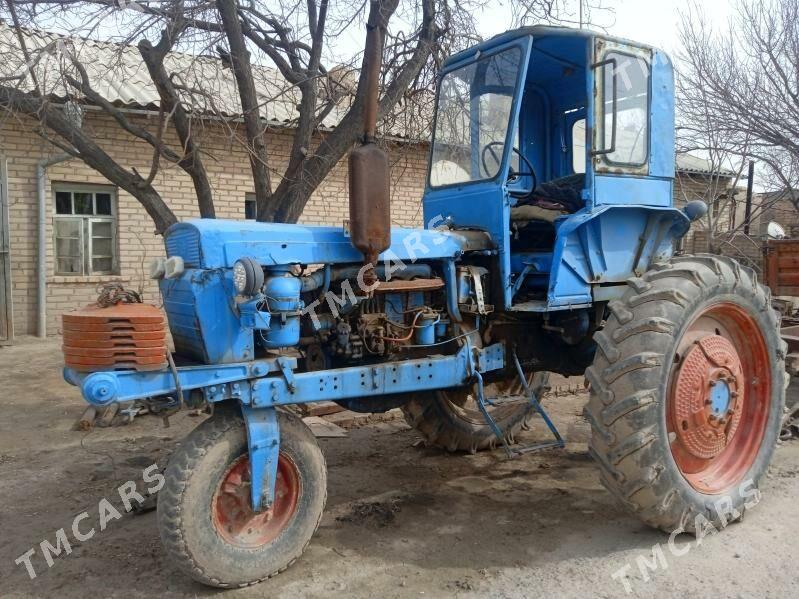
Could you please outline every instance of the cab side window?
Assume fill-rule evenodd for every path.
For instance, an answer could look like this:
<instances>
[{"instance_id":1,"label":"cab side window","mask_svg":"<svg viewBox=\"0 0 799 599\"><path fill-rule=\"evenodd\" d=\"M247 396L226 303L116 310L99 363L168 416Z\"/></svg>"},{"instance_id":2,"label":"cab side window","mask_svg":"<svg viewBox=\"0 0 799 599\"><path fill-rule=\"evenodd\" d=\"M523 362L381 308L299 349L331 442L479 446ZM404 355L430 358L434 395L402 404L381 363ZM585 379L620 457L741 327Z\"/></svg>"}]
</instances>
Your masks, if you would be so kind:
<instances>
[{"instance_id":1,"label":"cab side window","mask_svg":"<svg viewBox=\"0 0 799 599\"><path fill-rule=\"evenodd\" d=\"M604 147L613 150L602 154L606 164L640 166L647 162L649 141L649 91L650 69L648 62L641 57L617 52L608 52L603 59L609 65L603 69L602 89L604 117L600 121L604 137ZM614 82L616 88L615 141L613 137L613 126L614 112L613 92Z\"/></svg>"}]
</instances>

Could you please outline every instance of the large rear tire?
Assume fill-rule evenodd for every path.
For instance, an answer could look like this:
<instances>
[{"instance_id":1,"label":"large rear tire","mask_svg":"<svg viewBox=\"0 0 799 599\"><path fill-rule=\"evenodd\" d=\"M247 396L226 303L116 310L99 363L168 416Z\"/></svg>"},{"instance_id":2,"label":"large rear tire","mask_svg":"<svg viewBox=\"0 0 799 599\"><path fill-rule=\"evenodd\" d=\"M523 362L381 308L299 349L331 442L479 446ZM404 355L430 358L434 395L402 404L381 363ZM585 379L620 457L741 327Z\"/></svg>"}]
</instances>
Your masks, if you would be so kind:
<instances>
[{"instance_id":1,"label":"large rear tire","mask_svg":"<svg viewBox=\"0 0 799 599\"><path fill-rule=\"evenodd\" d=\"M476 403L476 386L457 388L419 394L402 406L406 422L423 435L426 445L444 449L451 452L462 451L474 452L495 447L500 441L486 422ZM519 399L487 407L507 443L515 444L515 435L525 426L536 410L524 395L521 383L516 376L510 375L508 380L487 384L485 388L485 396L506 399L511 396ZM549 372L528 373L528 384L539 398L548 388Z\"/></svg>"},{"instance_id":2,"label":"large rear tire","mask_svg":"<svg viewBox=\"0 0 799 599\"><path fill-rule=\"evenodd\" d=\"M585 414L592 426L590 450L600 466L603 485L646 524L668 531L696 532L705 520L718 527L738 518L759 499L758 483L766 471L778 439L784 403L784 345L779 336L779 318L771 307L768 289L758 284L754 272L727 258L713 256L679 257L631 280L623 299L610 303L611 314L603 330L595 334L598 350L593 365L585 372L592 392Z\"/></svg>"},{"instance_id":3,"label":"large rear tire","mask_svg":"<svg viewBox=\"0 0 799 599\"><path fill-rule=\"evenodd\" d=\"M255 514L250 507L249 465L245 425L239 408L223 407L189 434L172 456L165 472L165 484L158 496L158 521L161 540L170 558L184 573L201 583L216 587L241 587L261 581L286 569L302 554L319 524L326 500L326 469L323 455L310 429L296 416L279 411L280 450L274 503L270 509Z\"/></svg>"}]
</instances>

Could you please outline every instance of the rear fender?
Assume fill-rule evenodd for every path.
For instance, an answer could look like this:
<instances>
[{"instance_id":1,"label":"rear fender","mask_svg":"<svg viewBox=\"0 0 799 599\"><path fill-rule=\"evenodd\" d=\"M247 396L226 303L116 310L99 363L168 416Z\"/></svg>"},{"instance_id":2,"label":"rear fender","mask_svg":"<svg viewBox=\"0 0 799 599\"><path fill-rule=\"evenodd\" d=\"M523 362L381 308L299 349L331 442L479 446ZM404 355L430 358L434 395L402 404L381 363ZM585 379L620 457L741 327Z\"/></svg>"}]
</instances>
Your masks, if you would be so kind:
<instances>
[{"instance_id":1,"label":"rear fender","mask_svg":"<svg viewBox=\"0 0 799 599\"><path fill-rule=\"evenodd\" d=\"M621 283L646 271L653 262L668 260L673 255L675 242L687 233L690 223L688 217L679 209L664 207L630 206L607 206L591 211L583 210L558 221L548 295L548 307L561 308L593 302L592 285Z\"/></svg>"}]
</instances>

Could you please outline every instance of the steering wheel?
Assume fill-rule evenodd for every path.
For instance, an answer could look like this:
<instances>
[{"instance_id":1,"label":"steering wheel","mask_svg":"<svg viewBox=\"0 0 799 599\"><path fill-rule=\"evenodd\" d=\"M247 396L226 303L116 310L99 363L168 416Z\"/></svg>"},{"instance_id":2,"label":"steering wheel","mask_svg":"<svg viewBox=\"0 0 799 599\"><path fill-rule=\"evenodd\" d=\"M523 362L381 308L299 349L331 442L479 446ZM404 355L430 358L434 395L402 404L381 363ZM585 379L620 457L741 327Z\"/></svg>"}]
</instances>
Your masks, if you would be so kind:
<instances>
[{"instance_id":1,"label":"steering wheel","mask_svg":"<svg viewBox=\"0 0 799 599\"><path fill-rule=\"evenodd\" d=\"M526 196L532 194L537 187L537 177L531 162L522 154L518 148L512 146L512 150L527 167L530 172L524 172L516 171L511 167L508 174L508 180L520 177L531 177L532 181L532 185L530 190L524 194ZM501 155L498 155L494 148L496 146L500 146L504 147L505 142L501 141L495 141L489 143L483 147L481 154L481 160L483 168L486 173L490 172L486 160L487 153L490 152L497 164L501 164Z\"/></svg>"}]
</instances>

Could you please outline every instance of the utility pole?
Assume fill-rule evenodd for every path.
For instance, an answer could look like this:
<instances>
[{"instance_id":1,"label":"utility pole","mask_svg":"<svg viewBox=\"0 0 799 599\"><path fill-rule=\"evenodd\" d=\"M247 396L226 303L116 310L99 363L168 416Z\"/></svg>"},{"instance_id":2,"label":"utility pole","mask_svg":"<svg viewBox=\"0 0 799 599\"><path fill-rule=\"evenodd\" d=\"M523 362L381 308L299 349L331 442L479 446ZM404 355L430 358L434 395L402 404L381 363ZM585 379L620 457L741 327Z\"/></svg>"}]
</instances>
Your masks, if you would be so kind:
<instances>
[{"instance_id":1,"label":"utility pole","mask_svg":"<svg viewBox=\"0 0 799 599\"><path fill-rule=\"evenodd\" d=\"M582 29L583 27L583 0L578 0L579 8L579 28Z\"/></svg>"},{"instance_id":2,"label":"utility pole","mask_svg":"<svg viewBox=\"0 0 799 599\"><path fill-rule=\"evenodd\" d=\"M749 236L753 191L754 169L755 165L754 161L750 161L748 167L748 172L747 191L745 207L744 226L744 234Z\"/></svg>"}]
</instances>

